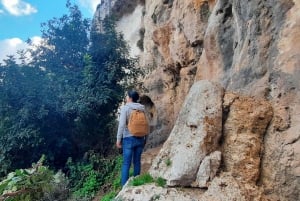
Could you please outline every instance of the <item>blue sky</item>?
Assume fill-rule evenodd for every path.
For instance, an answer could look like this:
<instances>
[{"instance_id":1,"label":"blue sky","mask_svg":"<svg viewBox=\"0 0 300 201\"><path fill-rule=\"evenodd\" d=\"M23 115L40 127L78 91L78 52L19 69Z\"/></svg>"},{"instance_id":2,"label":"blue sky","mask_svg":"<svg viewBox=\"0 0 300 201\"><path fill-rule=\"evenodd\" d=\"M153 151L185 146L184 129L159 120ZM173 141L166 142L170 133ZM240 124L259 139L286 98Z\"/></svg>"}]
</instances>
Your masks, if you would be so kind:
<instances>
[{"instance_id":1,"label":"blue sky","mask_svg":"<svg viewBox=\"0 0 300 201\"><path fill-rule=\"evenodd\" d=\"M54 17L61 17L62 15L67 13L66 5L66 0L0 0L0 63L6 55L10 54L14 54L19 49L26 48L25 41L30 38L38 42L40 39L40 23L45 22ZM98 4L102 0L71 0L72 3L76 3L80 8L84 16L88 18L92 18L94 12Z\"/></svg>"}]
</instances>

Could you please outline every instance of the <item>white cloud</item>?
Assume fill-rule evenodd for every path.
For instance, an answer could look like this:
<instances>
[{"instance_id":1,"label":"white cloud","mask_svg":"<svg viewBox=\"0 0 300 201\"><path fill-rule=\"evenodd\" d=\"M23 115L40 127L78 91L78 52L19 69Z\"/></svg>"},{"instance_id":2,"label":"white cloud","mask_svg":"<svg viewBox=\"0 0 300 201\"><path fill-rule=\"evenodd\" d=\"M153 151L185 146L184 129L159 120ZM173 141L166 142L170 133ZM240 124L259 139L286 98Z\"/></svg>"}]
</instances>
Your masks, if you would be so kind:
<instances>
[{"instance_id":1,"label":"white cloud","mask_svg":"<svg viewBox=\"0 0 300 201\"><path fill-rule=\"evenodd\" d=\"M35 36L31 38L32 44L38 46L36 45L40 45L42 41L42 38L38 36Z\"/></svg>"},{"instance_id":2,"label":"white cloud","mask_svg":"<svg viewBox=\"0 0 300 201\"><path fill-rule=\"evenodd\" d=\"M0 41L0 50L1 48L0 55L0 63L4 63L2 60L7 58L7 55L16 55L17 51L24 49L29 48L29 47L26 42L22 40L19 38L9 38L11 39L7 39ZM31 38L33 44L35 45L39 45L42 41L41 37L37 36L35 36ZM30 55L26 55L29 56L30 58Z\"/></svg>"},{"instance_id":3,"label":"white cloud","mask_svg":"<svg viewBox=\"0 0 300 201\"><path fill-rule=\"evenodd\" d=\"M26 43L20 39L18 38L9 38L11 39L7 39L0 41L0 50L1 48L0 57L0 63L4 63L2 61L7 58L7 55L15 55L17 51L17 50L24 49L26 47Z\"/></svg>"},{"instance_id":4,"label":"white cloud","mask_svg":"<svg viewBox=\"0 0 300 201\"><path fill-rule=\"evenodd\" d=\"M98 5L99 4L101 3L101 0L78 0L80 5L88 9L91 14L95 14L93 13L95 12Z\"/></svg>"},{"instance_id":5,"label":"white cloud","mask_svg":"<svg viewBox=\"0 0 300 201\"><path fill-rule=\"evenodd\" d=\"M21 0L1 0L1 2L5 9L11 14L16 16L29 15L37 12L37 9L33 7L33 6L28 3Z\"/></svg>"}]
</instances>

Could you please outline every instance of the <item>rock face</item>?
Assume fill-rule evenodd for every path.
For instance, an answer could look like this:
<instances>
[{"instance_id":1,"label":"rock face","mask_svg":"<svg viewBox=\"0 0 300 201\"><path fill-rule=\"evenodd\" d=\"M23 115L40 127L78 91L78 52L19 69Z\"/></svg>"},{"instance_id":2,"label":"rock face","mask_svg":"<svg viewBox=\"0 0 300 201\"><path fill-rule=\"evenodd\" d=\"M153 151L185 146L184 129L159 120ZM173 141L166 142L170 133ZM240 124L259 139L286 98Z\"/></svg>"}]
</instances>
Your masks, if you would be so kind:
<instances>
[{"instance_id":1,"label":"rock face","mask_svg":"<svg viewBox=\"0 0 300 201\"><path fill-rule=\"evenodd\" d=\"M144 42L145 50L141 57L143 66L153 69L144 82L155 105L159 105L158 114L161 129L159 133L170 131L182 105L182 99L194 81L204 79L219 82L226 90L249 96L268 99L274 109L274 118L262 141L261 173L257 182L265 187L264 193L273 199L288 200L299 200L300 172L300 113L300 69L300 0L282 0L278 1L266 0L241 1L231 0L201 1L192 0L180 1L174 0L170 6L158 1L146 1L146 13L144 17L145 37ZM163 31L162 38L158 40L154 33ZM151 16L157 16L156 23L152 20ZM153 86L157 83L161 83L159 88ZM161 139L161 133L157 137Z\"/></svg>"},{"instance_id":2,"label":"rock face","mask_svg":"<svg viewBox=\"0 0 300 201\"><path fill-rule=\"evenodd\" d=\"M221 153L220 151L216 151L211 154L205 157L201 163L201 164L198 171L195 183L193 184L192 185L192 186L197 187L204 188L208 187L208 182L213 180L216 175L216 174L219 169L221 162Z\"/></svg>"},{"instance_id":3,"label":"rock face","mask_svg":"<svg viewBox=\"0 0 300 201\"><path fill-rule=\"evenodd\" d=\"M146 0L141 18L143 34L142 38L144 50L140 56L140 64L148 73L144 80L145 92L151 99L153 103L154 116L153 131L150 136L148 147L154 147L166 141L175 123L184 101L193 83L199 80L210 80L220 83L226 91L233 91L239 97L252 97L256 100L267 99L273 108L274 117L263 137L260 131L249 131L248 127L239 129L223 124L224 132L222 150L223 163L221 167L229 171L235 168L241 168L240 163L234 164L230 161L234 158L241 155L229 145L230 140L236 136L237 140L250 139L249 145L253 143L258 143L260 147L251 147L245 155L254 153L252 166L256 168L259 163L259 174L246 168L240 175L236 173L232 176L235 181L240 182L236 177L244 178L252 184L254 179L261 189L262 194L271 200L299 200L300 194L299 188L300 184L300 63L300 0L294 0L184 0L170 0L166 1L156 0ZM232 106L244 110L244 106L236 99L236 95L225 95L234 98L223 101L234 101ZM234 126L240 127L245 119L241 118L239 123L232 119ZM240 136L235 134L243 129L248 130L246 135ZM226 139L226 134L232 137ZM229 116L234 114L229 111Z\"/></svg>"},{"instance_id":4,"label":"rock face","mask_svg":"<svg viewBox=\"0 0 300 201\"><path fill-rule=\"evenodd\" d=\"M135 201L166 201L197 201L198 199L191 195L191 194L183 192L174 188L165 188L159 187L154 184L149 184L137 187L132 187L128 186L121 191L115 199L115 200L130 201L130 200Z\"/></svg>"},{"instance_id":5,"label":"rock face","mask_svg":"<svg viewBox=\"0 0 300 201\"><path fill-rule=\"evenodd\" d=\"M223 174L219 177L214 179L211 184L207 191L204 194L199 200L202 201L233 201L233 200L237 201L241 201L260 200L258 199L250 198L250 199L246 197L247 194L244 188L236 181L234 177L229 174ZM257 190L257 194L261 194L258 192Z\"/></svg>"},{"instance_id":6,"label":"rock face","mask_svg":"<svg viewBox=\"0 0 300 201\"><path fill-rule=\"evenodd\" d=\"M224 172L231 172L234 178L242 182L255 185L259 178L260 172L261 157L263 149L263 139L267 128L273 116L273 110L270 103L266 101L258 100L253 98L237 96L237 95L231 93L227 93L224 98L224 113L226 119L224 124L223 133L223 137L224 141L222 147L222 151L224 159ZM225 114L227 110L229 114Z\"/></svg>"},{"instance_id":7,"label":"rock face","mask_svg":"<svg viewBox=\"0 0 300 201\"><path fill-rule=\"evenodd\" d=\"M143 17L143 25L145 32L143 40L144 47L144 51L141 55L140 60L141 66L149 72L144 82L144 86L148 95L154 102L158 112L156 130L152 135L152 139L149 146L156 146L167 139L172 129L187 94L194 81L197 69L197 65L203 48L203 41L210 8L214 5L214 1L190 0L186 1L177 0L163 1L155 0L153 1L145 1L145 13Z\"/></svg>"},{"instance_id":8,"label":"rock face","mask_svg":"<svg viewBox=\"0 0 300 201\"><path fill-rule=\"evenodd\" d=\"M119 195L127 199L140 200L141 197L145 200L151 200L154 195L163 195L165 200L173 200L175 195L183 199L207 201L216 200L243 200L247 201L256 200L265 200L270 199L264 193L264 187L258 184L259 176L261 173L261 159L263 151L263 139L273 116L273 110L269 101L239 95L228 92L223 95L223 89L217 84L207 81L202 80L194 84L189 93L171 134L152 163L149 173L156 178L160 177L166 179L168 186L178 186L185 187L190 186L203 188L207 188L207 191L194 197L190 197L173 189L176 195L163 192L168 192L167 188L163 189L152 185L150 190L148 185L144 187L137 188L126 186ZM141 195L133 196L137 190ZM223 161L222 167L220 167L222 157ZM193 190L200 192L200 189ZM220 141L221 133L223 135Z\"/></svg>"},{"instance_id":9,"label":"rock face","mask_svg":"<svg viewBox=\"0 0 300 201\"><path fill-rule=\"evenodd\" d=\"M160 152L152 164L150 172L156 178L160 177L164 178L169 186L189 186L196 181L196 178L207 177L206 172L199 171L199 167L203 159L218 148L220 138L222 129L222 107L223 89L219 85L203 80L194 84L189 93L184 104L174 127L168 139L164 144ZM211 156L205 163L219 159L219 161L214 163L220 164L221 157L215 157Z\"/></svg>"}]
</instances>

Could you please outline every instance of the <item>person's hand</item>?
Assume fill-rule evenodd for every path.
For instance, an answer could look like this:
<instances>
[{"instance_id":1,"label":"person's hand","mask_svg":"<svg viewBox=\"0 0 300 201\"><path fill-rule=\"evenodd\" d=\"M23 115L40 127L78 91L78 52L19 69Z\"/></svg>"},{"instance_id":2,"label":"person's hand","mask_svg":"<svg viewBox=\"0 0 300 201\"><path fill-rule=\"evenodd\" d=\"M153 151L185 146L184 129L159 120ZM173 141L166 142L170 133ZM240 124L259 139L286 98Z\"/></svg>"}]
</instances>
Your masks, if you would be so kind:
<instances>
[{"instance_id":1,"label":"person's hand","mask_svg":"<svg viewBox=\"0 0 300 201\"><path fill-rule=\"evenodd\" d=\"M122 145L120 141L117 141L116 143L116 147L120 149L121 147L122 149Z\"/></svg>"}]
</instances>

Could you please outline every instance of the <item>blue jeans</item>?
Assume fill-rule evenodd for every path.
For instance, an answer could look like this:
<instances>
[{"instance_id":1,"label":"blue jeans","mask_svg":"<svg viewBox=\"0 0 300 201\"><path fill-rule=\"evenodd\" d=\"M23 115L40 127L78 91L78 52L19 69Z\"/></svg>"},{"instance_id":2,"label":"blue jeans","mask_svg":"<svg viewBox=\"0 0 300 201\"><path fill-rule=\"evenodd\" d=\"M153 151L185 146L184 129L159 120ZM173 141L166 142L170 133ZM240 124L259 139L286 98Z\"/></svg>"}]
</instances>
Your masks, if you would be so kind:
<instances>
[{"instance_id":1,"label":"blue jeans","mask_svg":"<svg viewBox=\"0 0 300 201\"><path fill-rule=\"evenodd\" d=\"M140 174L141 168L141 155L143 151L145 141L143 137L142 138L134 137L125 137L127 138L123 138L122 144L123 152L123 159L121 177L121 183L123 187L127 181L129 177L129 172L132 161L133 159L134 169L134 176L136 176Z\"/></svg>"}]
</instances>

